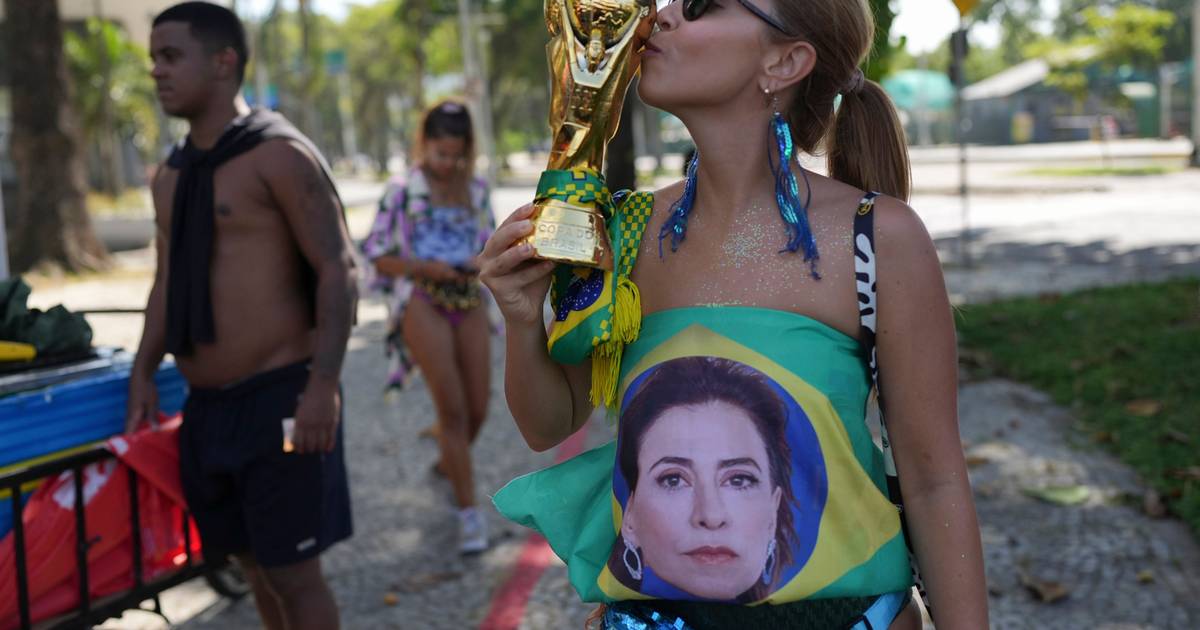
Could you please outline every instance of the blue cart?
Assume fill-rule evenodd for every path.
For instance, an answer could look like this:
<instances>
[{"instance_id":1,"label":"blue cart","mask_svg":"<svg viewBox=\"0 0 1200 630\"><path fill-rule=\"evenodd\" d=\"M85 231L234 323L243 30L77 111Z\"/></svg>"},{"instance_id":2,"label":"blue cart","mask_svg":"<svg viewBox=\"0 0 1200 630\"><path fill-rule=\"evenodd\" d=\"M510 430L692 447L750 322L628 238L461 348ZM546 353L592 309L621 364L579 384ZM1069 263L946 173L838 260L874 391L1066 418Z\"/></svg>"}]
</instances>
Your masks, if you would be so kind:
<instances>
[{"instance_id":1,"label":"blue cart","mask_svg":"<svg viewBox=\"0 0 1200 630\"><path fill-rule=\"evenodd\" d=\"M135 562L134 589L96 602L89 599L87 561L88 539L83 515L82 472L85 466L114 456L102 447L105 440L123 431L132 355L118 350L102 350L78 361L15 373L0 374L0 539L12 532L15 544L20 626L23 630L32 629L24 535L20 514L25 497L44 480L72 470L75 477L76 555L79 569L81 601L79 609L50 621L37 623L38 628L83 628L99 623L153 599L153 612L162 613L157 594L178 584L203 575L220 594L236 598L249 590L236 571L219 559L191 559L180 570L150 583L143 582L139 563ZM155 375L161 410L169 414L180 411L186 395L186 384L174 364L164 364ZM137 501L137 475L130 473L131 523L140 523ZM142 557L137 525L133 526L133 558ZM190 536L190 528L185 527L184 537Z\"/></svg>"}]
</instances>

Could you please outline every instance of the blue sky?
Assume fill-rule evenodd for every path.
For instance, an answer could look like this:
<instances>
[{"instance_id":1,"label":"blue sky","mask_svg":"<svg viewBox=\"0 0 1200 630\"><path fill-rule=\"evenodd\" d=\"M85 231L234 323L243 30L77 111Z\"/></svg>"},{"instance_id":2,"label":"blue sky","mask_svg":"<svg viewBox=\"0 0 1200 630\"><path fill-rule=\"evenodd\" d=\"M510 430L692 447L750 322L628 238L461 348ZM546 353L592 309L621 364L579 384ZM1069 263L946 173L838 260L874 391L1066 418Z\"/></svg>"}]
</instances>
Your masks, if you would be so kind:
<instances>
[{"instance_id":1,"label":"blue sky","mask_svg":"<svg viewBox=\"0 0 1200 630\"><path fill-rule=\"evenodd\" d=\"M916 53L924 52L936 48L957 27L960 19L957 9L951 0L893 0L898 13L892 33L909 36L909 51ZM989 25L972 28L971 37L973 41L990 47L999 43L999 30ZM1038 0L1044 13L1053 17L1058 11L1059 0Z\"/></svg>"}]
</instances>

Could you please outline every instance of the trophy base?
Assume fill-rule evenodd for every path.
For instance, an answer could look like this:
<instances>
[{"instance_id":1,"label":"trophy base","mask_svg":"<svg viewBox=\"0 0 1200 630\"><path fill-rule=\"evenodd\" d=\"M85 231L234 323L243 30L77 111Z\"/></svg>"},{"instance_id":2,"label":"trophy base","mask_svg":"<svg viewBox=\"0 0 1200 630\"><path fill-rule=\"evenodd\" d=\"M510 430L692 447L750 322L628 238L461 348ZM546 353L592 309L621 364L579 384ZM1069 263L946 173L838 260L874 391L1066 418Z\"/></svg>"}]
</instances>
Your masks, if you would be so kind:
<instances>
[{"instance_id":1,"label":"trophy base","mask_svg":"<svg viewBox=\"0 0 1200 630\"><path fill-rule=\"evenodd\" d=\"M524 241L533 244L536 258L575 265L600 268L611 272L613 268L613 257L611 243L601 214L594 208L551 199L535 203L531 219L535 231Z\"/></svg>"}]
</instances>

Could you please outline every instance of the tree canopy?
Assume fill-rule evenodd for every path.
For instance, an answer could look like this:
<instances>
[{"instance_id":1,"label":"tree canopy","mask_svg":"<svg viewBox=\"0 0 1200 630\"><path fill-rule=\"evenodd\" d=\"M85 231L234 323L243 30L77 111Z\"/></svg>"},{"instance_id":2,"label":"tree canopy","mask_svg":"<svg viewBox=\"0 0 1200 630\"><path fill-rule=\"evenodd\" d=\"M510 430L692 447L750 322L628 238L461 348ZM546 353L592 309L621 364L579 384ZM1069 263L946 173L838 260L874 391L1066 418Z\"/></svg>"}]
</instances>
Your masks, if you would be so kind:
<instances>
[{"instance_id":1,"label":"tree canopy","mask_svg":"<svg viewBox=\"0 0 1200 630\"><path fill-rule=\"evenodd\" d=\"M1048 59L1054 70L1046 82L1067 92L1082 102L1090 92L1110 98L1119 98L1114 78L1137 69L1150 74L1162 60L1169 31L1176 22L1175 16L1169 12L1133 4L1124 4L1111 9L1090 7L1080 12L1084 28L1066 44L1046 43L1031 50Z\"/></svg>"}]
</instances>

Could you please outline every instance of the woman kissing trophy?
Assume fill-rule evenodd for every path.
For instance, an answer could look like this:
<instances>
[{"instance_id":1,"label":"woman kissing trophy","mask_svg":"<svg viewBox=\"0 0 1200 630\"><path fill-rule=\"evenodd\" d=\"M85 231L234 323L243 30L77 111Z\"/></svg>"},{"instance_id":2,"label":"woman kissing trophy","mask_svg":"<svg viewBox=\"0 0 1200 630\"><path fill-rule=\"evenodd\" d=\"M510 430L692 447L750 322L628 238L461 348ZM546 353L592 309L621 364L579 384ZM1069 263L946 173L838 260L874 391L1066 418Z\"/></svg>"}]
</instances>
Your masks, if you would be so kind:
<instances>
[{"instance_id":1,"label":"woman kissing trophy","mask_svg":"<svg viewBox=\"0 0 1200 630\"><path fill-rule=\"evenodd\" d=\"M532 218L534 233L527 239L534 247L538 258L570 264L613 270L613 252L605 222L611 212L612 201L601 174L606 146L617 130L626 91L639 66L641 48L651 32L656 12L652 0L545 0L545 20L552 39L547 48L551 75L552 93L549 119L553 137L549 161L538 186Z\"/></svg>"}]
</instances>

